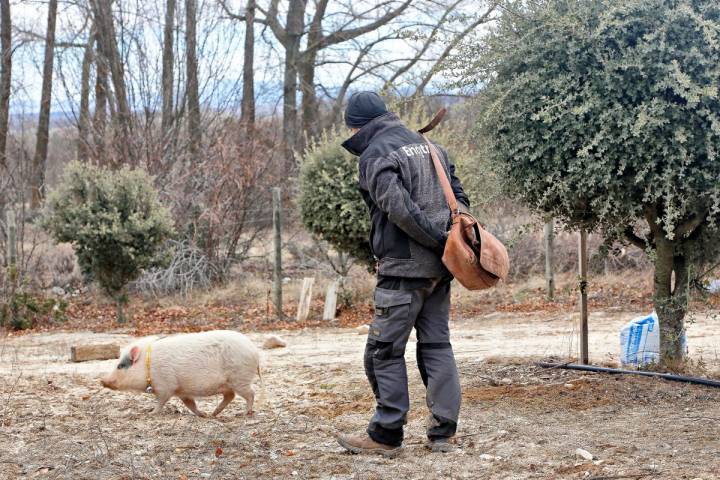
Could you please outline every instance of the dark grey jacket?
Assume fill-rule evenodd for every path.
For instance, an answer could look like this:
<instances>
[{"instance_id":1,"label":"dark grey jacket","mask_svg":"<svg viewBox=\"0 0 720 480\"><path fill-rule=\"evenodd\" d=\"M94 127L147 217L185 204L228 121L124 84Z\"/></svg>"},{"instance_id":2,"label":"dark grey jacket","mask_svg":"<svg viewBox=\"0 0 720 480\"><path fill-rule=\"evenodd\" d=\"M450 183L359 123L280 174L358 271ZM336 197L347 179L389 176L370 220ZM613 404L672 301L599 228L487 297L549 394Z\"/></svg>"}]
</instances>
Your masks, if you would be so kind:
<instances>
[{"instance_id":1,"label":"dark grey jacket","mask_svg":"<svg viewBox=\"0 0 720 480\"><path fill-rule=\"evenodd\" d=\"M421 135L405 127L394 113L387 113L371 121L343 144L348 151L359 156L359 189L370 211L372 225L370 243L373 254L379 262L379 275L416 278L437 278L450 275L441 260L450 224L450 212L426 145ZM452 188L458 201L468 208L469 202L445 150L436 145L451 179Z\"/></svg>"}]
</instances>

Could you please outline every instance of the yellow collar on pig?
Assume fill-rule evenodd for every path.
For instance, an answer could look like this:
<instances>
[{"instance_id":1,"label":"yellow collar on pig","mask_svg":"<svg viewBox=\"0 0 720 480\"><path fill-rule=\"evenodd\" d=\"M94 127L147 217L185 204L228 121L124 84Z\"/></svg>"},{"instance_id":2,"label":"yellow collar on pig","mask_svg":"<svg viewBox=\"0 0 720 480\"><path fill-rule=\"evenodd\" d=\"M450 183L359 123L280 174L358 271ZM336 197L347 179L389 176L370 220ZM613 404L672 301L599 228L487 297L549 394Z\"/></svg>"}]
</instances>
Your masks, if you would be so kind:
<instances>
[{"instance_id":1,"label":"yellow collar on pig","mask_svg":"<svg viewBox=\"0 0 720 480\"><path fill-rule=\"evenodd\" d=\"M146 390L145 388L146 393L154 393L152 385L151 372L150 368L151 362L151 357L152 343L148 343L146 350L145 366L146 382Z\"/></svg>"}]
</instances>

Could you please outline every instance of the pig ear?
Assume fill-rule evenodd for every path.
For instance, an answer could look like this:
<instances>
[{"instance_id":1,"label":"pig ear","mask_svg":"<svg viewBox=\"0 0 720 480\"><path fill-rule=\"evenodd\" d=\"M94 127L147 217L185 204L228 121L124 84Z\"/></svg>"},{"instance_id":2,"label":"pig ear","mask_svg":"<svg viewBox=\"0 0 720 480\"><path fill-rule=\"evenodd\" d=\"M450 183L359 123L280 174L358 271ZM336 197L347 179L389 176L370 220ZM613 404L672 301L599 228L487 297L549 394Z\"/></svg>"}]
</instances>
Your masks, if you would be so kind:
<instances>
[{"instance_id":1,"label":"pig ear","mask_svg":"<svg viewBox=\"0 0 720 480\"><path fill-rule=\"evenodd\" d=\"M140 350L138 346L133 346L130 351L130 356L132 360L132 363L135 364L139 358L140 356Z\"/></svg>"}]
</instances>

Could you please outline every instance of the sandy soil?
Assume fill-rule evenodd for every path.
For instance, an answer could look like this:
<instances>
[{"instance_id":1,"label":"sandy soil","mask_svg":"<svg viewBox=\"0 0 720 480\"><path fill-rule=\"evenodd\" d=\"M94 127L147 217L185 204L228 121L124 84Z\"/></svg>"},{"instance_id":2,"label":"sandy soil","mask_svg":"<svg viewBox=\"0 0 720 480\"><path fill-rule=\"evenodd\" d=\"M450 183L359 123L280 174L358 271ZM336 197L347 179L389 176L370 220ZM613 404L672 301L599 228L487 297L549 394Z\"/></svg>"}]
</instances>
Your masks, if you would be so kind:
<instances>
[{"instance_id":1,"label":"sandy soil","mask_svg":"<svg viewBox=\"0 0 720 480\"><path fill-rule=\"evenodd\" d=\"M404 453L395 460L345 454L333 438L338 432L362 430L374 405L361 365L364 337L351 330L333 329L281 332L289 347L265 352L265 398L254 417L245 417L243 400L236 400L216 419L201 419L190 414L176 398L171 401L161 415L148 415L155 402L150 395L112 392L100 388L96 377L114 367L114 361L68 364L69 345L78 342L127 341L130 337L122 334L56 333L0 338L0 478L141 479L241 478L404 479L476 478L505 479L543 478L720 479L720 390L637 377L614 377L535 368L533 358L575 354L575 328L572 315L494 313L484 317L453 322L453 343L461 372L464 402L456 452L444 455L428 453L424 448L425 409L423 387L416 369L409 367L412 403ZM712 374L720 368L720 317L708 314L696 316L688 331L692 360ZM605 364L617 360L619 328L634 312L594 312L590 321L592 361ZM220 398L200 400L200 408L209 412ZM579 447L595 456L591 461L575 455ZM410 343L407 354L409 365L414 364L414 346ZM249 334L260 343L266 334Z\"/></svg>"}]
</instances>

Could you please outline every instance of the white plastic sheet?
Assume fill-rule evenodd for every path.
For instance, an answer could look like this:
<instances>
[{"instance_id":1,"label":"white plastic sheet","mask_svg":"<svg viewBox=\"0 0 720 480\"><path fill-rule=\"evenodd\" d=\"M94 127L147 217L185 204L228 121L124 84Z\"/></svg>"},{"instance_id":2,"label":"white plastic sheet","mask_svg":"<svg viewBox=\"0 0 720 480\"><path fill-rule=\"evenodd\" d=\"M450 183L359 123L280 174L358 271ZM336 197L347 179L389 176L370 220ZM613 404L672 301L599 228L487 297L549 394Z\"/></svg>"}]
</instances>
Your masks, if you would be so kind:
<instances>
[{"instance_id":1,"label":"white plastic sheet","mask_svg":"<svg viewBox=\"0 0 720 480\"><path fill-rule=\"evenodd\" d=\"M621 353L620 358L622 366L629 366L640 367L647 364L658 363L660 359L660 336L659 321L656 312L653 311L651 315L635 318L622 328L620 334L620 341ZM683 352L687 352L687 340L684 333L681 340Z\"/></svg>"}]
</instances>

